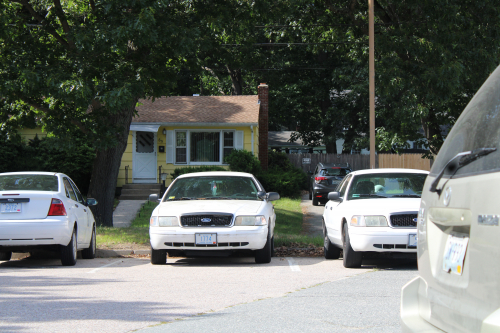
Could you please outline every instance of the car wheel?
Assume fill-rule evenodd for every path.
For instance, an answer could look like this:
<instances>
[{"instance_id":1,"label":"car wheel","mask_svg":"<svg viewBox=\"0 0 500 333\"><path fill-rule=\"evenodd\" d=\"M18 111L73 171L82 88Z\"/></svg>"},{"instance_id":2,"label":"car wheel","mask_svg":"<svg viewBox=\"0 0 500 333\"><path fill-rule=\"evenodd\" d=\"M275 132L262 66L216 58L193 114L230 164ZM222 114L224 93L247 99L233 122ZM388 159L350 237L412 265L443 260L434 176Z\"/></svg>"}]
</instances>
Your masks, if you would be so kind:
<instances>
[{"instance_id":1,"label":"car wheel","mask_svg":"<svg viewBox=\"0 0 500 333\"><path fill-rule=\"evenodd\" d=\"M151 247L151 264L156 265L165 265L167 260L167 252L165 249L161 250L156 250Z\"/></svg>"},{"instance_id":2,"label":"car wheel","mask_svg":"<svg viewBox=\"0 0 500 333\"><path fill-rule=\"evenodd\" d=\"M10 260L12 256L12 252L0 252L0 261L8 261Z\"/></svg>"},{"instance_id":3,"label":"car wheel","mask_svg":"<svg viewBox=\"0 0 500 333\"><path fill-rule=\"evenodd\" d=\"M309 200L312 200L313 196L313 193L312 188L309 192Z\"/></svg>"},{"instance_id":4,"label":"car wheel","mask_svg":"<svg viewBox=\"0 0 500 333\"><path fill-rule=\"evenodd\" d=\"M271 256L274 257L275 257L275 251L274 240L274 236L272 237L271 246Z\"/></svg>"},{"instance_id":5,"label":"car wheel","mask_svg":"<svg viewBox=\"0 0 500 333\"><path fill-rule=\"evenodd\" d=\"M95 224L92 230L92 234L89 246L89 248L83 250L82 253L82 258L85 259L94 259L96 254L96 233Z\"/></svg>"},{"instance_id":6,"label":"car wheel","mask_svg":"<svg viewBox=\"0 0 500 333\"><path fill-rule=\"evenodd\" d=\"M317 206L319 205L319 199L316 197L313 197L312 200L312 205ZM314 196L314 194L312 195Z\"/></svg>"},{"instance_id":7,"label":"car wheel","mask_svg":"<svg viewBox=\"0 0 500 333\"><path fill-rule=\"evenodd\" d=\"M266 243L263 249L255 251L255 262L258 263L270 263L271 261L272 253L272 249L274 246L273 244L275 239L270 237L270 232L269 230Z\"/></svg>"},{"instance_id":8,"label":"car wheel","mask_svg":"<svg viewBox=\"0 0 500 333\"><path fill-rule=\"evenodd\" d=\"M357 252L353 250L351 246L350 241L349 235L347 227L347 223L344 223L343 230L343 263L344 267L349 268L357 268L361 267L362 259L362 252Z\"/></svg>"},{"instance_id":9,"label":"car wheel","mask_svg":"<svg viewBox=\"0 0 500 333\"><path fill-rule=\"evenodd\" d=\"M73 266L76 264L77 258L77 246L76 229L73 229L73 231L71 239L67 246L61 246L61 262L63 266Z\"/></svg>"},{"instance_id":10,"label":"car wheel","mask_svg":"<svg viewBox=\"0 0 500 333\"><path fill-rule=\"evenodd\" d=\"M324 235L324 255L325 259L339 259L340 255L340 249L333 245L328 237L328 236L326 228L325 226L323 231Z\"/></svg>"}]
</instances>

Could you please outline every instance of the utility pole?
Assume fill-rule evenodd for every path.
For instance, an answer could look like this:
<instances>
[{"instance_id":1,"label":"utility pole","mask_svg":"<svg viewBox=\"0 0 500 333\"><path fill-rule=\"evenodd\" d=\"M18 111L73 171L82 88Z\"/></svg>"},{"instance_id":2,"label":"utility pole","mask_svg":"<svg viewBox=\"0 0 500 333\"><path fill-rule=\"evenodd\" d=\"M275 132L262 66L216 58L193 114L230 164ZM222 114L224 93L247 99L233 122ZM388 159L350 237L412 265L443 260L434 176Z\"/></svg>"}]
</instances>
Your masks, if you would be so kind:
<instances>
[{"instance_id":1,"label":"utility pole","mask_svg":"<svg viewBox=\"0 0 500 333\"><path fill-rule=\"evenodd\" d=\"M375 170L375 74L374 51L374 0L368 0L369 22L369 120L370 142L370 168Z\"/></svg>"}]
</instances>

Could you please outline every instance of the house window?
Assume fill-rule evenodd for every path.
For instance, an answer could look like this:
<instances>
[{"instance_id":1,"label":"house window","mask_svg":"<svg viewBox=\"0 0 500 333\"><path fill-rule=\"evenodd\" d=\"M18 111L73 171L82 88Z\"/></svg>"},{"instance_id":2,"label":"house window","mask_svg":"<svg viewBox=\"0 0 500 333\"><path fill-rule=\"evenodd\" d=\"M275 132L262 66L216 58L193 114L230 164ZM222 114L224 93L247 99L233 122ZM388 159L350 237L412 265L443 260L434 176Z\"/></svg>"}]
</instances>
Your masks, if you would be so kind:
<instances>
[{"instance_id":1,"label":"house window","mask_svg":"<svg viewBox=\"0 0 500 333\"><path fill-rule=\"evenodd\" d=\"M220 132L190 132L190 162L220 162Z\"/></svg>"},{"instance_id":2,"label":"house window","mask_svg":"<svg viewBox=\"0 0 500 333\"><path fill-rule=\"evenodd\" d=\"M176 150L175 148L176 163L182 164L183 163L187 163L187 134L184 130L183 132L179 131L180 132L176 132Z\"/></svg>"},{"instance_id":3,"label":"house window","mask_svg":"<svg viewBox=\"0 0 500 333\"><path fill-rule=\"evenodd\" d=\"M174 144L172 147L172 157L175 157L175 164L224 164L224 158L230 154L235 149L243 149L243 131L225 130L199 131L201 130L176 130L172 135Z\"/></svg>"},{"instance_id":4,"label":"house window","mask_svg":"<svg viewBox=\"0 0 500 333\"><path fill-rule=\"evenodd\" d=\"M234 132L229 132L225 131L224 133L223 131L224 140L223 145L224 143L223 152L223 162L227 156L235 149L234 146Z\"/></svg>"}]
</instances>

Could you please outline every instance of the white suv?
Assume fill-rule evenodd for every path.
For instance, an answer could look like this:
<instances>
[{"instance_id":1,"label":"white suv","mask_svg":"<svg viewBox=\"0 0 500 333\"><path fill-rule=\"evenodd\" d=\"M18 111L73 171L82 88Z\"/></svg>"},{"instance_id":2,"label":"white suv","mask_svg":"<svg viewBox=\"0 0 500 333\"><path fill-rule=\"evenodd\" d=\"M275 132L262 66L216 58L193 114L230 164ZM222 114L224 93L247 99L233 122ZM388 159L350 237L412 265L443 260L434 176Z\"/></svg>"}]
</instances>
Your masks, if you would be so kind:
<instances>
[{"instance_id":1,"label":"white suv","mask_svg":"<svg viewBox=\"0 0 500 333\"><path fill-rule=\"evenodd\" d=\"M500 215L500 151L496 149L500 144L500 66L488 79L467 106L449 134L436 159L424 186L418 220L418 260L419 276L403 287L401 303L401 323L404 332L500 332L500 227L499 223Z\"/></svg>"}]
</instances>

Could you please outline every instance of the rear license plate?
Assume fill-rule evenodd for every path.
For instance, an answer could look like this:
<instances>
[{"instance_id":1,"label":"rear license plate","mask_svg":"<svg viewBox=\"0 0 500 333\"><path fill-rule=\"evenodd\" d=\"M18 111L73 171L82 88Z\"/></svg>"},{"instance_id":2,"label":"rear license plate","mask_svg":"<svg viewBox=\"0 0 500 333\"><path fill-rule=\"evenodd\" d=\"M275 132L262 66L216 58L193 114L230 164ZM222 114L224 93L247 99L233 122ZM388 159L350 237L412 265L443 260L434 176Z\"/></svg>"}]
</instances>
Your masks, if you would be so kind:
<instances>
[{"instance_id":1,"label":"rear license plate","mask_svg":"<svg viewBox=\"0 0 500 333\"><path fill-rule=\"evenodd\" d=\"M213 234L208 233L198 234L199 233L195 234L195 244L198 245L216 245L217 243L217 234L215 233L211 233Z\"/></svg>"},{"instance_id":2,"label":"rear license plate","mask_svg":"<svg viewBox=\"0 0 500 333\"><path fill-rule=\"evenodd\" d=\"M0 207L0 212L3 213L21 213L22 211L22 203L2 203Z\"/></svg>"},{"instance_id":3,"label":"rear license plate","mask_svg":"<svg viewBox=\"0 0 500 333\"><path fill-rule=\"evenodd\" d=\"M447 240L443 257L443 270L449 273L453 273L458 275L462 275L464 262L465 257L468 245L469 237L466 235L456 234L454 235L450 234Z\"/></svg>"},{"instance_id":4,"label":"rear license plate","mask_svg":"<svg viewBox=\"0 0 500 333\"><path fill-rule=\"evenodd\" d=\"M417 247L417 240L418 242L417 234L409 234L408 247Z\"/></svg>"}]
</instances>

